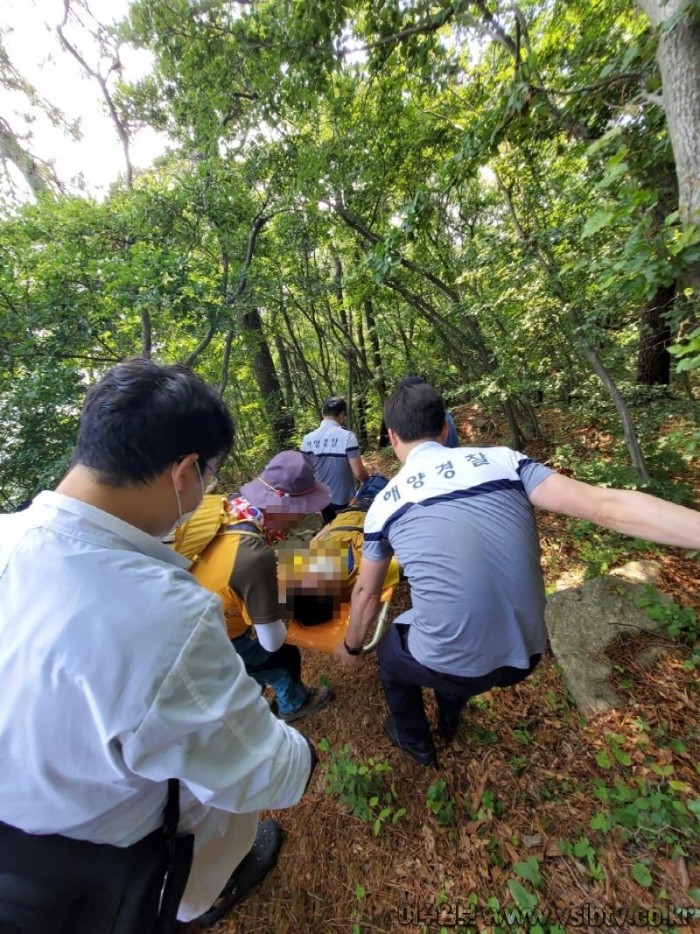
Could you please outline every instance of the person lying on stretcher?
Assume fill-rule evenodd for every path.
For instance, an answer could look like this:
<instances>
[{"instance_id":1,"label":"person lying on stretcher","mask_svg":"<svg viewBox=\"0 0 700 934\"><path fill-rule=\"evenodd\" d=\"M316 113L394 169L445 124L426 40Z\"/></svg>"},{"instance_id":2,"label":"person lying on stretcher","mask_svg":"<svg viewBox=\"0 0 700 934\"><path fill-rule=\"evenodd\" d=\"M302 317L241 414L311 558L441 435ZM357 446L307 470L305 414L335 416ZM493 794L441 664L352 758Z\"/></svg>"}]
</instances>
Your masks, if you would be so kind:
<instances>
[{"instance_id":1,"label":"person lying on stretcher","mask_svg":"<svg viewBox=\"0 0 700 934\"><path fill-rule=\"evenodd\" d=\"M299 623L306 626L320 625L333 619L341 604L349 601L352 588L358 575L362 551L364 523L368 509L374 498L388 483L388 479L378 474L371 476L360 488L355 498L332 521L322 528L306 546L288 542L278 546L278 576L280 587L280 602ZM387 571L384 585L385 589L394 586L400 579L400 566L393 560Z\"/></svg>"}]
</instances>

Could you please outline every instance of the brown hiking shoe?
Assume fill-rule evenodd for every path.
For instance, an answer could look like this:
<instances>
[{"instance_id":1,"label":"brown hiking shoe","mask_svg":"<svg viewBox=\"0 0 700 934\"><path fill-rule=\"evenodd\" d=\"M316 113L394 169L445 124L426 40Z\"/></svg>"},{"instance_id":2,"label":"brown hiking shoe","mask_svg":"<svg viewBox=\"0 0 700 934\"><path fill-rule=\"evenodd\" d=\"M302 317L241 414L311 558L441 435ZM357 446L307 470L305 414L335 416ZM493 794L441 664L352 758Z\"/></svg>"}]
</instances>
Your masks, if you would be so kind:
<instances>
[{"instance_id":1,"label":"brown hiking shoe","mask_svg":"<svg viewBox=\"0 0 700 934\"><path fill-rule=\"evenodd\" d=\"M278 715L280 719L288 723L312 715L326 706L333 697L333 692L331 686L322 686L317 689L311 689L304 703L298 710L288 713L281 713Z\"/></svg>"}]
</instances>

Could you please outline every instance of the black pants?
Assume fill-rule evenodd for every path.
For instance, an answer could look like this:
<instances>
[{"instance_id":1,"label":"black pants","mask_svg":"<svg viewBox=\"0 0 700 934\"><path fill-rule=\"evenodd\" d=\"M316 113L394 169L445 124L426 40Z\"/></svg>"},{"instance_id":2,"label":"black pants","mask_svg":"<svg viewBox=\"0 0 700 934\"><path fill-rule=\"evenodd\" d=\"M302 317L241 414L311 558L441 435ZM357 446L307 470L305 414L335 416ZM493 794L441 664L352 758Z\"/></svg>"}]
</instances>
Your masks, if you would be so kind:
<instances>
[{"instance_id":1,"label":"black pants","mask_svg":"<svg viewBox=\"0 0 700 934\"><path fill-rule=\"evenodd\" d=\"M407 644L409 625L394 624L381 642L378 651L380 676L389 708L393 716L399 738L408 743L432 742L428 721L425 713L421 688L426 687L434 689L440 725L449 730L458 722L461 711L469 698L485 692L494 687L503 687L515 685L530 675L540 661L540 654L532 655L528 670L505 666L494 670L483 676L475 678L458 677L435 671L421 664L410 654Z\"/></svg>"},{"instance_id":2,"label":"black pants","mask_svg":"<svg viewBox=\"0 0 700 934\"><path fill-rule=\"evenodd\" d=\"M159 899L168 857L165 834L162 829L158 829L134 845L124 848L88 843L56 835L31 835L0 822L0 933L5 934L153 934L156 930Z\"/></svg>"}]
</instances>

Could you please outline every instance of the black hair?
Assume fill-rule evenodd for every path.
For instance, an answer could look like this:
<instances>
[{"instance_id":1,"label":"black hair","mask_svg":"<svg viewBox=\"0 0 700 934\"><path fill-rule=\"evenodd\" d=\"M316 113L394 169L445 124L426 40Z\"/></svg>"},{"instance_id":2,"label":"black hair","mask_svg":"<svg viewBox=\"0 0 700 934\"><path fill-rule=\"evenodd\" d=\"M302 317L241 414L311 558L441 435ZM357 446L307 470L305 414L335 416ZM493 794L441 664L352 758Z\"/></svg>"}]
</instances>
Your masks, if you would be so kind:
<instances>
[{"instance_id":1,"label":"black hair","mask_svg":"<svg viewBox=\"0 0 700 934\"><path fill-rule=\"evenodd\" d=\"M71 464L80 464L99 472L101 482L115 487L149 482L185 455L196 452L203 462L225 456L233 445L234 425L231 415L219 395L189 369L180 365L163 366L144 358L131 358L110 369L86 394L76 447Z\"/></svg>"},{"instance_id":2,"label":"black hair","mask_svg":"<svg viewBox=\"0 0 700 934\"><path fill-rule=\"evenodd\" d=\"M332 620L340 602L340 596L338 595L299 592L287 595L286 606L296 620L304 626L312 626L324 624Z\"/></svg>"},{"instance_id":3,"label":"black hair","mask_svg":"<svg viewBox=\"0 0 700 934\"><path fill-rule=\"evenodd\" d=\"M439 393L427 383L420 383L400 388L386 400L384 407L384 417L387 428L393 430L403 442L410 442L426 438L434 438L440 435L445 423L445 406Z\"/></svg>"},{"instance_id":4,"label":"black hair","mask_svg":"<svg viewBox=\"0 0 700 934\"><path fill-rule=\"evenodd\" d=\"M402 379L399 384L399 388L406 388L414 385L425 384L426 382L425 378L421 376L417 375L409 376Z\"/></svg>"},{"instance_id":5,"label":"black hair","mask_svg":"<svg viewBox=\"0 0 700 934\"><path fill-rule=\"evenodd\" d=\"M335 396L327 399L323 402L322 413L323 416L329 415L336 416L347 412L347 405L344 399L340 397Z\"/></svg>"}]
</instances>

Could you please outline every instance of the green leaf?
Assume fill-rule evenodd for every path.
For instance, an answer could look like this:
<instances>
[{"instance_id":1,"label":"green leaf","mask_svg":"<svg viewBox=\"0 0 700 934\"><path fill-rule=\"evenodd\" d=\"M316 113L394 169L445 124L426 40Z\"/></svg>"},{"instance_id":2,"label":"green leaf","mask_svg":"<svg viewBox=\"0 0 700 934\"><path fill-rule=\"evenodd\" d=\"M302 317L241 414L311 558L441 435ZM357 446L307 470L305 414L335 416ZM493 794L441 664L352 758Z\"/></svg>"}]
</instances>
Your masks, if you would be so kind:
<instances>
[{"instance_id":1,"label":"green leaf","mask_svg":"<svg viewBox=\"0 0 700 934\"><path fill-rule=\"evenodd\" d=\"M613 753L616 759L621 765L628 766L632 765L632 761L629 755L618 747L613 747Z\"/></svg>"},{"instance_id":2,"label":"green leaf","mask_svg":"<svg viewBox=\"0 0 700 934\"><path fill-rule=\"evenodd\" d=\"M631 44L628 48L625 55L622 60L620 68L622 72L627 71L634 60L639 56L640 52L638 46L635 44Z\"/></svg>"},{"instance_id":3,"label":"green leaf","mask_svg":"<svg viewBox=\"0 0 700 934\"><path fill-rule=\"evenodd\" d=\"M595 856L595 851L591 845L587 837L583 836L574 844L573 853L580 858L586 856Z\"/></svg>"},{"instance_id":4,"label":"green leaf","mask_svg":"<svg viewBox=\"0 0 700 934\"><path fill-rule=\"evenodd\" d=\"M537 859L531 856L524 861L516 863L513 868L516 873L523 879L531 883L534 887L538 887L541 883L541 875L539 869L539 863Z\"/></svg>"},{"instance_id":5,"label":"green leaf","mask_svg":"<svg viewBox=\"0 0 700 934\"><path fill-rule=\"evenodd\" d=\"M696 816L697 819L700 820L700 799L694 799L687 802L687 809Z\"/></svg>"},{"instance_id":6,"label":"green leaf","mask_svg":"<svg viewBox=\"0 0 700 934\"><path fill-rule=\"evenodd\" d=\"M538 903L538 899L536 895L527 891L520 882L511 878L508 882L508 887L518 907L525 909L532 909L536 907Z\"/></svg>"},{"instance_id":7,"label":"green leaf","mask_svg":"<svg viewBox=\"0 0 700 934\"><path fill-rule=\"evenodd\" d=\"M584 226L581 235L582 239L589 237L610 224L614 216L613 212L608 210L599 210L589 217Z\"/></svg>"},{"instance_id":8,"label":"green leaf","mask_svg":"<svg viewBox=\"0 0 700 934\"><path fill-rule=\"evenodd\" d=\"M604 769L611 769L611 760L609 755L606 750L599 750L596 754L596 761L599 766Z\"/></svg>"},{"instance_id":9,"label":"green leaf","mask_svg":"<svg viewBox=\"0 0 700 934\"><path fill-rule=\"evenodd\" d=\"M631 873L634 880L640 885L648 889L652 884L652 876L647 866L643 863L636 863L632 866Z\"/></svg>"}]
</instances>

